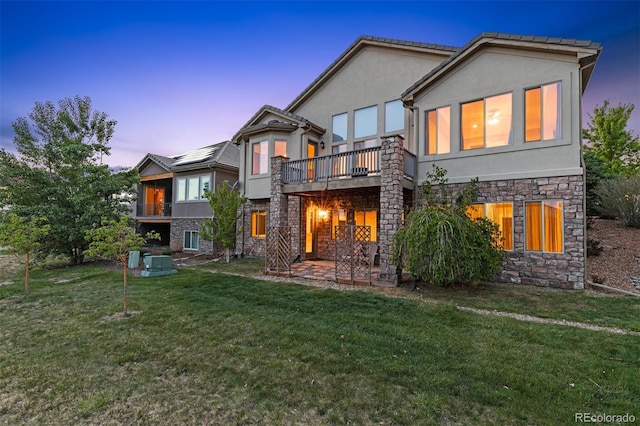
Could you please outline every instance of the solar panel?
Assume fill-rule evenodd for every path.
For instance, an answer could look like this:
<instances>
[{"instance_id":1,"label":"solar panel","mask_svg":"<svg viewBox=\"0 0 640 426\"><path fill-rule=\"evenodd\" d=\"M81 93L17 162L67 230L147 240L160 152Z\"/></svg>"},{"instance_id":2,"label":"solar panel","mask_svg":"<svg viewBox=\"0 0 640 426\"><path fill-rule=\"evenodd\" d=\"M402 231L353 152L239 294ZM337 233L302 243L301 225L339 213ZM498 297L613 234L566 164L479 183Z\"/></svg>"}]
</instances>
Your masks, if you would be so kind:
<instances>
[{"instance_id":1,"label":"solar panel","mask_svg":"<svg viewBox=\"0 0 640 426\"><path fill-rule=\"evenodd\" d=\"M199 162L203 161L211 157L219 148L219 146L210 146L201 148L191 151L175 156L175 160L172 166L176 166Z\"/></svg>"}]
</instances>

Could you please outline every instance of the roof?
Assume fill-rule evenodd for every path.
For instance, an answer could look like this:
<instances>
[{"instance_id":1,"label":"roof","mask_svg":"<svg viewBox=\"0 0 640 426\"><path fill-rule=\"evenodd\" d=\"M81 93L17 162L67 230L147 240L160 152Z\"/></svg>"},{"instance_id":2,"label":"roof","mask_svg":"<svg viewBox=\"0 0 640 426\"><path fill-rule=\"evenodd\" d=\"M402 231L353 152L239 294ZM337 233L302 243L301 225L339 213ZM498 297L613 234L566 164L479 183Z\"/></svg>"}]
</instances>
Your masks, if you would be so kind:
<instances>
[{"instance_id":1,"label":"roof","mask_svg":"<svg viewBox=\"0 0 640 426\"><path fill-rule=\"evenodd\" d=\"M208 168L216 166L223 166L229 168L239 168L239 149L229 141L225 141L219 143L188 151L172 157L167 157L149 153L136 165L136 169L140 170L148 161L153 161L169 172L174 172L185 171L202 168Z\"/></svg>"},{"instance_id":2,"label":"roof","mask_svg":"<svg viewBox=\"0 0 640 426\"><path fill-rule=\"evenodd\" d=\"M570 39L555 37L524 35L493 32L485 32L477 36L432 70L421 79L408 88L401 96L403 100L415 94L423 89L436 79L472 53L484 46L492 43L504 45L516 45L519 47L527 47L531 48L538 47L555 48L566 51L568 50L576 52L582 51L587 55L596 55L596 60L602 48L601 44L594 41Z\"/></svg>"},{"instance_id":3,"label":"roof","mask_svg":"<svg viewBox=\"0 0 640 426\"><path fill-rule=\"evenodd\" d=\"M457 51L457 47L435 44L407 41L362 35L353 43L326 69L304 90L285 108L285 111L290 111L295 109L302 103L321 85L336 72L347 62L366 46L379 46L400 49L434 53L446 57Z\"/></svg>"},{"instance_id":4,"label":"roof","mask_svg":"<svg viewBox=\"0 0 640 426\"><path fill-rule=\"evenodd\" d=\"M231 139L235 143L239 142L240 136L254 133L258 131L272 128L285 131L293 131L300 126L302 126L315 129L319 134L323 134L327 130L303 117L270 105L264 105L253 115ZM260 123L260 119L269 113L280 117L285 120L291 121L282 121L274 120L268 123Z\"/></svg>"}]
</instances>

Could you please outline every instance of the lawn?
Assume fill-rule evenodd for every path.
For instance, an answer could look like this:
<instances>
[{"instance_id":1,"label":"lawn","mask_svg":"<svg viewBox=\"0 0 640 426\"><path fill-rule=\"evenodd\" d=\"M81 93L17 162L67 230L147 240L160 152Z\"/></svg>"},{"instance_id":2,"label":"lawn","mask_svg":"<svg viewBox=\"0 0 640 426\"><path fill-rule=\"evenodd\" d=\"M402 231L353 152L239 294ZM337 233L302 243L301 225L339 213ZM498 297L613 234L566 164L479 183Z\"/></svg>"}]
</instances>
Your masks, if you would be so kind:
<instances>
[{"instance_id":1,"label":"lawn","mask_svg":"<svg viewBox=\"0 0 640 426\"><path fill-rule=\"evenodd\" d=\"M633 415L640 420L640 337L547 324L541 324L457 310L456 306L497 309L639 331L640 303L637 299L489 284L471 289L423 289L407 293L407 298L366 291L345 292L224 274L192 267L181 269L177 275L152 278L129 278L129 318L122 319L122 276L98 265L33 272L29 296L23 295L23 282L18 275L0 287L0 424L525 424L573 424L575 413ZM242 259L230 269L243 270Z\"/></svg>"}]
</instances>

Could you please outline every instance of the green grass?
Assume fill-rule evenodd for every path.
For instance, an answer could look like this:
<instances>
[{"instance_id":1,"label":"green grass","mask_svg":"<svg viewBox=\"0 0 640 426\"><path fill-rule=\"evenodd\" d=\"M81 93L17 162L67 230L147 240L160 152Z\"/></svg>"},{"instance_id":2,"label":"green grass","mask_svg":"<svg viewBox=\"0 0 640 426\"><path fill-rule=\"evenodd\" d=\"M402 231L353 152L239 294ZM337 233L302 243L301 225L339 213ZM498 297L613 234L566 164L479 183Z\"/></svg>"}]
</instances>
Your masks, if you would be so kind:
<instances>
[{"instance_id":1,"label":"green grass","mask_svg":"<svg viewBox=\"0 0 640 426\"><path fill-rule=\"evenodd\" d=\"M550 318L578 319L600 325L637 329L639 301L630 298L606 297L580 292L560 292L488 284L474 289L433 289L407 293L413 298L393 298L369 291L345 292L258 280L189 268L167 277L129 279L131 317L122 320L122 276L94 265L48 271L33 271L30 294L24 297L20 277L0 287L0 423L13 424L405 424L570 424L575 412L640 415L640 336L623 335L460 312L457 305L544 315Z\"/></svg>"}]
</instances>

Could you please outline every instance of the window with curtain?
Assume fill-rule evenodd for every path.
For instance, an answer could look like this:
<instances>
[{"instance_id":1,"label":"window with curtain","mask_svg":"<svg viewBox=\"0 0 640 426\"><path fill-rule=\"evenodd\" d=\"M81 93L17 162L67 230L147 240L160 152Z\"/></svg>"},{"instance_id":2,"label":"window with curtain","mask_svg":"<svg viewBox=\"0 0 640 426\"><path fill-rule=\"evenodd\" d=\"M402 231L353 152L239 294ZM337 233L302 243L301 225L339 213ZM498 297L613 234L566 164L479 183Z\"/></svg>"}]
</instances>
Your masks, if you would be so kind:
<instances>
[{"instance_id":1,"label":"window with curtain","mask_svg":"<svg viewBox=\"0 0 640 426\"><path fill-rule=\"evenodd\" d=\"M563 252L563 202L559 200L552 201L534 201L525 203L525 249L528 251Z\"/></svg>"},{"instance_id":2,"label":"window with curtain","mask_svg":"<svg viewBox=\"0 0 640 426\"><path fill-rule=\"evenodd\" d=\"M251 237L264 238L266 235L266 210L258 210L252 212L251 221Z\"/></svg>"},{"instance_id":3,"label":"window with curtain","mask_svg":"<svg viewBox=\"0 0 640 426\"><path fill-rule=\"evenodd\" d=\"M425 153L429 155L436 154L450 153L450 135L451 131L450 116L450 107L443 107L426 112L426 122L427 120L425 136Z\"/></svg>"},{"instance_id":4,"label":"window with curtain","mask_svg":"<svg viewBox=\"0 0 640 426\"><path fill-rule=\"evenodd\" d=\"M499 203L479 203L470 205L467 209L467 215L473 219L481 217L484 217L497 224L499 229L502 240L501 247L505 250L513 250L513 204L510 202L503 202Z\"/></svg>"},{"instance_id":5,"label":"window with curtain","mask_svg":"<svg viewBox=\"0 0 640 426\"><path fill-rule=\"evenodd\" d=\"M372 242L377 241L377 211L373 210L366 210L362 211L355 211L354 216L355 226L369 226L371 234L370 237Z\"/></svg>"},{"instance_id":6,"label":"window with curtain","mask_svg":"<svg viewBox=\"0 0 640 426\"><path fill-rule=\"evenodd\" d=\"M561 85L559 82L525 90L525 141L527 142L558 139L561 138Z\"/></svg>"},{"instance_id":7,"label":"window with curtain","mask_svg":"<svg viewBox=\"0 0 640 426\"><path fill-rule=\"evenodd\" d=\"M461 150L467 150L488 147L504 146L512 143L512 93L488 97L481 100L465 103L461 105L461 127L462 137Z\"/></svg>"}]
</instances>

